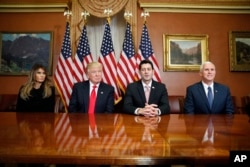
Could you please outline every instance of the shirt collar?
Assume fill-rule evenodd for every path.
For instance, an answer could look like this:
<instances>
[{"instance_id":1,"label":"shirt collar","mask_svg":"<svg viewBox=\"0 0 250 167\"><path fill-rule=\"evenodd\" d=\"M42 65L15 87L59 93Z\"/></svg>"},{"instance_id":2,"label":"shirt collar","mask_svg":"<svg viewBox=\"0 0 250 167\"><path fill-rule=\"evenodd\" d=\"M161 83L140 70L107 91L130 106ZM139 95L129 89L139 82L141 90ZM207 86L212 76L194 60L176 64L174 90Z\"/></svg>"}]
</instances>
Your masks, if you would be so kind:
<instances>
[{"instance_id":1,"label":"shirt collar","mask_svg":"<svg viewBox=\"0 0 250 167\"><path fill-rule=\"evenodd\" d=\"M210 85L208 85L202 81L202 84L205 90L209 87L211 87L212 91L213 89L213 87L214 83L213 83Z\"/></svg>"},{"instance_id":2,"label":"shirt collar","mask_svg":"<svg viewBox=\"0 0 250 167\"><path fill-rule=\"evenodd\" d=\"M142 81L141 82L143 86L143 87L148 86L151 88L152 83L152 79L149 83L150 84L147 84Z\"/></svg>"},{"instance_id":3,"label":"shirt collar","mask_svg":"<svg viewBox=\"0 0 250 167\"><path fill-rule=\"evenodd\" d=\"M89 80L90 86L91 89L94 85L96 85L97 89L99 87L100 83L97 84L94 84L90 81Z\"/></svg>"}]
</instances>

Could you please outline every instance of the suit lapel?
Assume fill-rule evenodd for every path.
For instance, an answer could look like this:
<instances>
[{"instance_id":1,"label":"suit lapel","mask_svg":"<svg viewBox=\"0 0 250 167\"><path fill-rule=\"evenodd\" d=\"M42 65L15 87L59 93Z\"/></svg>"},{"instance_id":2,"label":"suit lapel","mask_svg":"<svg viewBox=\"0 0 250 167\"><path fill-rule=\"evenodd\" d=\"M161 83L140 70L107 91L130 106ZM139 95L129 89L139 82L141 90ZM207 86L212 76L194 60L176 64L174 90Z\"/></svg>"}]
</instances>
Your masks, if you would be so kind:
<instances>
[{"instance_id":1,"label":"suit lapel","mask_svg":"<svg viewBox=\"0 0 250 167\"><path fill-rule=\"evenodd\" d=\"M149 104L153 102L151 101L154 99L156 98L154 98L156 93L155 88L156 90L156 83L153 79L152 82L152 83L150 91L149 100Z\"/></svg>"},{"instance_id":2,"label":"suit lapel","mask_svg":"<svg viewBox=\"0 0 250 167\"><path fill-rule=\"evenodd\" d=\"M97 97L96 101L101 100L101 96L99 96L103 94L103 84L101 83L100 82L99 87L97 93Z\"/></svg>"},{"instance_id":3,"label":"suit lapel","mask_svg":"<svg viewBox=\"0 0 250 167\"><path fill-rule=\"evenodd\" d=\"M88 90L85 92L83 92L84 99L83 97L84 101L84 104L88 104L84 106L86 107L84 107L86 112L87 113L88 113L89 99L90 84L89 82L86 82L86 84L83 84L83 88L84 86L83 90Z\"/></svg>"},{"instance_id":4,"label":"suit lapel","mask_svg":"<svg viewBox=\"0 0 250 167\"><path fill-rule=\"evenodd\" d=\"M214 89L213 90L214 96L212 108L213 109L216 107L218 100L217 101L218 96L217 91L218 93L218 86L215 82L214 84Z\"/></svg>"},{"instance_id":5,"label":"suit lapel","mask_svg":"<svg viewBox=\"0 0 250 167\"><path fill-rule=\"evenodd\" d=\"M141 82L141 81L142 80L138 81L137 88L138 93L140 97L141 100L142 98L142 103L145 103L146 101L146 99L143 86Z\"/></svg>"},{"instance_id":6,"label":"suit lapel","mask_svg":"<svg viewBox=\"0 0 250 167\"><path fill-rule=\"evenodd\" d=\"M203 101L205 101L207 107L209 111L211 110L209 104L206 93L202 84L202 82L200 82L199 86L198 84L198 89Z\"/></svg>"}]
</instances>

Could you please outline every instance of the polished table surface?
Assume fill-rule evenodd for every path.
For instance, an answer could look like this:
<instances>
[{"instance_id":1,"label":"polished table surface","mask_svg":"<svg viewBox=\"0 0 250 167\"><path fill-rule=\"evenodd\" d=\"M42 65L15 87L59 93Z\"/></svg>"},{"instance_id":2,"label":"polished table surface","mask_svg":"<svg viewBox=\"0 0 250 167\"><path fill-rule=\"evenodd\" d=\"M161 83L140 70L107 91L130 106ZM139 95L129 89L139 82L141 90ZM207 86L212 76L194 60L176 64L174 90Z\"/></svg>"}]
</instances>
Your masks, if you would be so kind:
<instances>
[{"instance_id":1,"label":"polished table surface","mask_svg":"<svg viewBox=\"0 0 250 167\"><path fill-rule=\"evenodd\" d=\"M229 164L229 159L230 151L235 150L250 150L250 127L249 116L242 114L230 116L222 115L182 115L174 114L151 118L122 114L100 114L90 115L86 114L48 113L28 113L0 112L0 163L43 163L66 164L86 164L135 165L176 164Z\"/></svg>"}]
</instances>

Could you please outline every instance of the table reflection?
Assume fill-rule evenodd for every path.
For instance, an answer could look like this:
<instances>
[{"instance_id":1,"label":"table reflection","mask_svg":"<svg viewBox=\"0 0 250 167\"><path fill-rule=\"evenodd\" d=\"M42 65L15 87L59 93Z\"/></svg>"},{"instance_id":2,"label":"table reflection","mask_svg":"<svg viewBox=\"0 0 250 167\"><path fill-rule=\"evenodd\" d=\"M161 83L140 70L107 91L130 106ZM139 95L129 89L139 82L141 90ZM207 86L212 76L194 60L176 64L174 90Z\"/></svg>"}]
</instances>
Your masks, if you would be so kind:
<instances>
[{"instance_id":1,"label":"table reflection","mask_svg":"<svg viewBox=\"0 0 250 167\"><path fill-rule=\"evenodd\" d=\"M143 117L125 114L99 114L91 115L80 113L69 114L65 113L25 113L3 112L0 115L2 119L0 123L0 162L7 163L13 162L20 163L49 163L58 164L63 163L67 164L112 165L151 165L179 163L194 165L198 165L217 164L218 161L222 164L229 164L229 151L250 150L250 129L249 116L240 114L229 117L225 115L181 115L175 114L158 117Z\"/></svg>"},{"instance_id":2,"label":"table reflection","mask_svg":"<svg viewBox=\"0 0 250 167\"><path fill-rule=\"evenodd\" d=\"M230 134L232 124L233 116L223 115L208 115L200 116L189 115L185 116L185 122L187 130L187 134L191 136L197 142L193 142L194 149L188 149L194 154L198 156L210 156L219 155L223 156L225 155L229 155L229 151L231 146L231 139L229 135L227 134Z\"/></svg>"},{"instance_id":3,"label":"table reflection","mask_svg":"<svg viewBox=\"0 0 250 167\"><path fill-rule=\"evenodd\" d=\"M160 155L162 156L165 152L164 144L165 140L162 136L158 127L161 123L161 117L155 117L151 118L143 117L127 117L124 120L124 115L118 114L111 115L107 114L59 114L55 122L55 132L57 148L58 152L64 152L72 153L72 152L85 155L103 155L101 154L110 155ZM164 125L166 126L162 129L168 130L165 121Z\"/></svg>"},{"instance_id":4,"label":"table reflection","mask_svg":"<svg viewBox=\"0 0 250 167\"><path fill-rule=\"evenodd\" d=\"M16 116L19 129L19 135L18 142L27 146L27 149L25 149L25 152L37 152L37 153L41 152L44 148L49 148L52 144L53 146L53 131L54 119L53 117L47 118L48 117L43 117L40 115L36 115L21 113L17 113Z\"/></svg>"}]
</instances>

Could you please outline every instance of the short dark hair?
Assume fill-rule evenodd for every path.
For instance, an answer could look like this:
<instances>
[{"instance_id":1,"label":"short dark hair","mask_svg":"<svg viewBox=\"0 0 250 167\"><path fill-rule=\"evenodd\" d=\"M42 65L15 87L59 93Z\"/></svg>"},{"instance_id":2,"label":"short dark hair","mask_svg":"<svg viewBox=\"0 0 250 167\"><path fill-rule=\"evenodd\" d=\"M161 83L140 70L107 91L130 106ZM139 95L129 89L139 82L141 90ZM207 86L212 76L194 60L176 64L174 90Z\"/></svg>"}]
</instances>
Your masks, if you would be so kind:
<instances>
[{"instance_id":1,"label":"short dark hair","mask_svg":"<svg viewBox=\"0 0 250 167\"><path fill-rule=\"evenodd\" d=\"M142 60L139 65L139 70L141 70L141 66L144 64L150 64L152 68L153 69L154 69L153 64L150 60L146 59L144 60Z\"/></svg>"}]
</instances>

